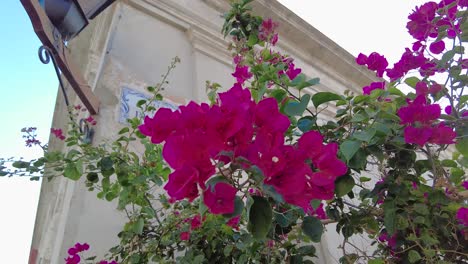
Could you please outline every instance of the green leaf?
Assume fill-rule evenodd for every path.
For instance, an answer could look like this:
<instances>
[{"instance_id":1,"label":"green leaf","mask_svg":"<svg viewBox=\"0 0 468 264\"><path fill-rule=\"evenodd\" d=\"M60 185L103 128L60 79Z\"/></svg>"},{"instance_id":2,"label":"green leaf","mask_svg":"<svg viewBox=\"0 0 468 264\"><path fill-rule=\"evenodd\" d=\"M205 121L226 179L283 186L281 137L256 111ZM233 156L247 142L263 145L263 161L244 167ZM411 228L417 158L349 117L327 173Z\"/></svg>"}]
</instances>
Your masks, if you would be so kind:
<instances>
[{"instance_id":1,"label":"green leaf","mask_svg":"<svg viewBox=\"0 0 468 264\"><path fill-rule=\"evenodd\" d=\"M416 77L412 76L414 77L410 77L404 80L405 83L409 86L413 88L415 88L417 83L421 80L420 79Z\"/></svg>"},{"instance_id":2,"label":"green leaf","mask_svg":"<svg viewBox=\"0 0 468 264\"><path fill-rule=\"evenodd\" d=\"M413 250L410 250L408 254L408 259L410 262L411 263L415 263L420 260L422 259L420 255L417 251Z\"/></svg>"},{"instance_id":3,"label":"green leaf","mask_svg":"<svg viewBox=\"0 0 468 264\"><path fill-rule=\"evenodd\" d=\"M384 213L384 223L386 228L389 235L393 235L395 233L396 225L396 214L395 201L391 200L386 200L383 205Z\"/></svg>"},{"instance_id":4,"label":"green leaf","mask_svg":"<svg viewBox=\"0 0 468 264\"><path fill-rule=\"evenodd\" d=\"M427 205L419 203L418 203L414 205L414 209L418 214L423 215L428 215L429 213L429 211Z\"/></svg>"},{"instance_id":5,"label":"green leaf","mask_svg":"<svg viewBox=\"0 0 468 264\"><path fill-rule=\"evenodd\" d=\"M86 177L88 181L89 181L93 183L97 183L99 180L98 174L94 172L89 172L91 173L88 173Z\"/></svg>"},{"instance_id":6,"label":"green leaf","mask_svg":"<svg viewBox=\"0 0 468 264\"><path fill-rule=\"evenodd\" d=\"M234 205L234 212L229 214L224 214L223 216L227 218L232 218L237 216L241 214L244 208L244 203L240 197L236 196L235 198Z\"/></svg>"},{"instance_id":7,"label":"green leaf","mask_svg":"<svg viewBox=\"0 0 468 264\"><path fill-rule=\"evenodd\" d=\"M305 82L306 77L305 74L302 73L298 75L291 81L290 85L294 87L296 87L300 85L301 83Z\"/></svg>"},{"instance_id":8,"label":"green leaf","mask_svg":"<svg viewBox=\"0 0 468 264\"><path fill-rule=\"evenodd\" d=\"M226 257L230 255L233 249L233 245L228 245L224 248L223 252Z\"/></svg>"},{"instance_id":9,"label":"green leaf","mask_svg":"<svg viewBox=\"0 0 468 264\"><path fill-rule=\"evenodd\" d=\"M357 141L347 140L340 145L340 150L343 155L346 159L347 161L351 160L351 159L359 149L361 145L361 142Z\"/></svg>"},{"instance_id":10,"label":"green leaf","mask_svg":"<svg viewBox=\"0 0 468 264\"><path fill-rule=\"evenodd\" d=\"M439 63L443 65L444 64L450 61L451 60L452 60L456 53L454 50L450 50L446 52L445 52L442 57L440 62Z\"/></svg>"},{"instance_id":11,"label":"green leaf","mask_svg":"<svg viewBox=\"0 0 468 264\"><path fill-rule=\"evenodd\" d=\"M312 101L315 107L316 108L322 104L327 102L344 99L343 96L330 92L318 92L312 96Z\"/></svg>"},{"instance_id":12,"label":"green leaf","mask_svg":"<svg viewBox=\"0 0 468 264\"><path fill-rule=\"evenodd\" d=\"M363 131L358 131L353 134L352 137L361 141L368 142L370 142L372 138L373 138L376 133L376 129L371 128Z\"/></svg>"},{"instance_id":13,"label":"green leaf","mask_svg":"<svg viewBox=\"0 0 468 264\"><path fill-rule=\"evenodd\" d=\"M76 180L80 179L81 175L82 175L79 168L78 169L77 163L68 163L65 168L64 173L64 177L68 178L72 180Z\"/></svg>"},{"instance_id":14,"label":"green leaf","mask_svg":"<svg viewBox=\"0 0 468 264\"><path fill-rule=\"evenodd\" d=\"M315 248L313 245L308 245L306 246L302 246L297 249L297 252L302 255L310 256L311 257L315 256L316 249Z\"/></svg>"},{"instance_id":15,"label":"green leaf","mask_svg":"<svg viewBox=\"0 0 468 264\"><path fill-rule=\"evenodd\" d=\"M371 259L373 260L369 260L368 263L369 264L385 264L385 262L381 259Z\"/></svg>"},{"instance_id":16,"label":"green leaf","mask_svg":"<svg viewBox=\"0 0 468 264\"><path fill-rule=\"evenodd\" d=\"M296 86L297 89L300 90L304 89L304 88L316 85L320 83L320 79L318 78L315 78L308 80L301 83Z\"/></svg>"},{"instance_id":17,"label":"green leaf","mask_svg":"<svg viewBox=\"0 0 468 264\"><path fill-rule=\"evenodd\" d=\"M465 137L465 138L458 140L457 141L456 145L455 145L457 150L463 155L463 156L468 157L468 138Z\"/></svg>"},{"instance_id":18,"label":"green leaf","mask_svg":"<svg viewBox=\"0 0 468 264\"><path fill-rule=\"evenodd\" d=\"M100 164L101 170L108 170L113 169L113 162L111 158L109 157L105 157L101 159Z\"/></svg>"},{"instance_id":19,"label":"green leaf","mask_svg":"<svg viewBox=\"0 0 468 264\"><path fill-rule=\"evenodd\" d=\"M359 178L361 182L366 182L371 181L371 178L365 177L361 177Z\"/></svg>"},{"instance_id":20,"label":"green leaf","mask_svg":"<svg viewBox=\"0 0 468 264\"><path fill-rule=\"evenodd\" d=\"M447 167L454 167L454 168L458 166L456 162L452 160L448 159L443 160L441 162L442 166Z\"/></svg>"},{"instance_id":21,"label":"green leaf","mask_svg":"<svg viewBox=\"0 0 468 264\"><path fill-rule=\"evenodd\" d=\"M397 88L392 86L393 87L389 87L388 90L391 95L395 95L405 97L406 95L401 91Z\"/></svg>"},{"instance_id":22,"label":"green leaf","mask_svg":"<svg viewBox=\"0 0 468 264\"><path fill-rule=\"evenodd\" d=\"M366 95L360 95L356 96L353 100L353 105L356 105L362 103L360 102L365 102L370 100L370 97Z\"/></svg>"},{"instance_id":23,"label":"green leaf","mask_svg":"<svg viewBox=\"0 0 468 264\"><path fill-rule=\"evenodd\" d=\"M310 131L314 127L316 120L317 119L311 116L307 116L300 118L298 121L297 126L299 129L300 130L305 133L306 132Z\"/></svg>"},{"instance_id":24,"label":"green leaf","mask_svg":"<svg viewBox=\"0 0 468 264\"><path fill-rule=\"evenodd\" d=\"M302 116L303 113L306 109L310 100L310 95L308 94L306 94L301 97L300 102L294 101L292 101L288 102L285 108L285 113L289 116Z\"/></svg>"},{"instance_id":25,"label":"green leaf","mask_svg":"<svg viewBox=\"0 0 468 264\"><path fill-rule=\"evenodd\" d=\"M249 47L253 47L256 44L258 43L258 38L256 34L251 34L249 37L248 42L247 40L247 44Z\"/></svg>"},{"instance_id":26,"label":"green leaf","mask_svg":"<svg viewBox=\"0 0 468 264\"><path fill-rule=\"evenodd\" d=\"M118 133L119 135L129 132L129 127L125 127L121 129Z\"/></svg>"},{"instance_id":27,"label":"green leaf","mask_svg":"<svg viewBox=\"0 0 468 264\"><path fill-rule=\"evenodd\" d=\"M30 164L29 162L21 161L16 161L12 163L12 166L15 168L19 168L19 169L23 168L27 168L31 165Z\"/></svg>"},{"instance_id":28,"label":"green leaf","mask_svg":"<svg viewBox=\"0 0 468 264\"><path fill-rule=\"evenodd\" d=\"M262 187L263 190L265 194L272 198L276 201L280 203L283 203L284 201L284 199L282 195L276 191L276 189L272 186L267 184L263 184Z\"/></svg>"},{"instance_id":29,"label":"green leaf","mask_svg":"<svg viewBox=\"0 0 468 264\"><path fill-rule=\"evenodd\" d=\"M143 218L139 218L137 222L134 225L134 229L133 229L136 234L142 234L143 232L144 224L144 220Z\"/></svg>"},{"instance_id":30,"label":"green leaf","mask_svg":"<svg viewBox=\"0 0 468 264\"><path fill-rule=\"evenodd\" d=\"M338 177L336 181L335 182L335 192L338 197L341 197L349 193L353 188L355 184L354 178L348 175L346 175L344 176Z\"/></svg>"},{"instance_id":31,"label":"green leaf","mask_svg":"<svg viewBox=\"0 0 468 264\"><path fill-rule=\"evenodd\" d=\"M249 216L248 229L255 239L264 239L268 233L270 229L272 221L273 212L270 204L265 198L258 196L252 196L254 202L250 208L249 212Z\"/></svg>"},{"instance_id":32,"label":"green leaf","mask_svg":"<svg viewBox=\"0 0 468 264\"><path fill-rule=\"evenodd\" d=\"M315 217L310 216L306 216L303 221L301 226L304 233L306 235L314 242L320 242L322 233L323 233L323 226L320 220Z\"/></svg>"},{"instance_id":33,"label":"green leaf","mask_svg":"<svg viewBox=\"0 0 468 264\"><path fill-rule=\"evenodd\" d=\"M320 206L321 202L321 200L316 199L312 199L310 203L313 209L315 210Z\"/></svg>"}]
</instances>

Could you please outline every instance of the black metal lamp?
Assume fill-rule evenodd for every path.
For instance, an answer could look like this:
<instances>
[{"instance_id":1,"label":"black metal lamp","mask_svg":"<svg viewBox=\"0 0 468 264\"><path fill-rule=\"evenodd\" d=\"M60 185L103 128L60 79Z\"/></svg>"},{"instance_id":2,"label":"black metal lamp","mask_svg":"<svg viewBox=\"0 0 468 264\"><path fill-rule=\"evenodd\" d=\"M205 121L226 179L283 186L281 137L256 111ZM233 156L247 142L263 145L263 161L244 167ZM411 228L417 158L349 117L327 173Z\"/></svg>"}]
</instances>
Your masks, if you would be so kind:
<instances>
[{"instance_id":1,"label":"black metal lamp","mask_svg":"<svg viewBox=\"0 0 468 264\"><path fill-rule=\"evenodd\" d=\"M88 19L92 19L95 17L116 0L43 0L39 0L40 5L42 6L53 25L58 29L64 40L69 40L76 36L80 32L88 25Z\"/></svg>"},{"instance_id":2,"label":"black metal lamp","mask_svg":"<svg viewBox=\"0 0 468 264\"><path fill-rule=\"evenodd\" d=\"M70 40L80 32L88 25L88 21L77 0L38 0L52 23L58 30L61 34L64 40Z\"/></svg>"}]
</instances>

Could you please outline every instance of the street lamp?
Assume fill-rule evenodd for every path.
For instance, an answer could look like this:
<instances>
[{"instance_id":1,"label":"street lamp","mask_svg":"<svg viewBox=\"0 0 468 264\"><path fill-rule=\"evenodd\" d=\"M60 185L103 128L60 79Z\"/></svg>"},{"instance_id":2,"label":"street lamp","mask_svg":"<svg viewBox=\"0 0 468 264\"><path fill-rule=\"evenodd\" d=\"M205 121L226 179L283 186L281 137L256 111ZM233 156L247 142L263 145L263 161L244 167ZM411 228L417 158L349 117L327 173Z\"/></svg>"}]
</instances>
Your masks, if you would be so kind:
<instances>
[{"instance_id":1,"label":"street lamp","mask_svg":"<svg viewBox=\"0 0 468 264\"><path fill-rule=\"evenodd\" d=\"M88 25L88 21L86 17L77 0L39 0L39 2L49 18L52 23L62 35L62 39L66 40L70 40L80 32Z\"/></svg>"},{"instance_id":2,"label":"street lamp","mask_svg":"<svg viewBox=\"0 0 468 264\"><path fill-rule=\"evenodd\" d=\"M99 100L85 80L82 74L74 64L69 55L69 51L65 48L66 42L72 39L84 29L88 24L88 20L93 19L116 0L20 0L32 23L33 28L43 45L39 49L40 60L45 63L52 61L56 70L67 105L68 101L62 81L61 76L65 77L70 85L92 115L97 114L99 110Z\"/></svg>"}]
</instances>

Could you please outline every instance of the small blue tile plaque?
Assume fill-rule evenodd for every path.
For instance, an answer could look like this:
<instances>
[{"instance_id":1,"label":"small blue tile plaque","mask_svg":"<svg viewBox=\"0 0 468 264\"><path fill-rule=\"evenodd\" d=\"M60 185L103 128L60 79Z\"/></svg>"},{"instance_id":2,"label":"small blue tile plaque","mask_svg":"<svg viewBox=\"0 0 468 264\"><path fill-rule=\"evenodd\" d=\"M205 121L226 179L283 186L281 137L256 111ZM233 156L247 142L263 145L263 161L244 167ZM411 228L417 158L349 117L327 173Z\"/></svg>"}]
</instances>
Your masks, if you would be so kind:
<instances>
[{"instance_id":1,"label":"small blue tile plaque","mask_svg":"<svg viewBox=\"0 0 468 264\"><path fill-rule=\"evenodd\" d=\"M119 122L123 124L128 124L127 120L136 117L143 117L147 114L154 114L152 113L144 113L136 106L138 101L143 99L145 100L149 100L150 96L138 91L125 87L123 87L120 100L120 109ZM174 111L178 109L177 105L170 102L164 101L154 101L151 105L157 109L162 108L169 108Z\"/></svg>"}]
</instances>

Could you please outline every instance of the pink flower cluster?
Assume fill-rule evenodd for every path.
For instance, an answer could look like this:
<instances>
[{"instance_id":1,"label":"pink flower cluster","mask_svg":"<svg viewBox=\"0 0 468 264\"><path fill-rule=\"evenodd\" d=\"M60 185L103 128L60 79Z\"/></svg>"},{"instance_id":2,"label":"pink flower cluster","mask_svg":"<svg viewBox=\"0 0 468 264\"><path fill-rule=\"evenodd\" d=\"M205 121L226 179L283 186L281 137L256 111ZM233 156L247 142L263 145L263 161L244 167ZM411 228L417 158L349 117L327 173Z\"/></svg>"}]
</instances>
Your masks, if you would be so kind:
<instances>
[{"instance_id":1,"label":"pink flower cluster","mask_svg":"<svg viewBox=\"0 0 468 264\"><path fill-rule=\"evenodd\" d=\"M56 137L61 140L64 140L65 139L65 135L64 137L62 129L51 128L51 133Z\"/></svg>"},{"instance_id":2,"label":"pink flower cluster","mask_svg":"<svg viewBox=\"0 0 468 264\"><path fill-rule=\"evenodd\" d=\"M25 144L27 147L31 147L35 145L41 145L41 142L37 139L36 138L36 132L37 128L35 127L26 127L21 129L21 133L27 133L22 135L22 136L25 140Z\"/></svg>"},{"instance_id":3,"label":"pink flower cluster","mask_svg":"<svg viewBox=\"0 0 468 264\"><path fill-rule=\"evenodd\" d=\"M450 38L455 38L456 35L460 33L460 20L456 18L457 8L466 8L468 5L468 0L443 0L438 3L434 2L428 2L419 7L416 7L414 11L408 16L409 21L407 25L408 32L417 40L424 41L429 38L437 38L439 35L439 28L443 27L446 28L444 33ZM441 16L437 19L435 19L437 14Z\"/></svg>"},{"instance_id":4,"label":"pink flower cluster","mask_svg":"<svg viewBox=\"0 0 468 264\"><path fill-rule=\"evenodd\" d=\"M437 104L428 104L425 95L419 95L413 102L409 102L408 106L399 108L398 114L401 120L401 124L408 125L404 130L405 142L418 144L419 146L423 147L427 142L435 144L453 144L456 134L453 129L447 126L443 123L439 123L438 125L434 125L435 121L441 116L441 107Z\"/></svg>"},{"instance_id":5,"label":"pink flower cluster","mask_svg":"<svg viewBox=\"0 0 468 264\"><path fill-rule=\"evenodd\" d=\"M240 83L236 83L229 91L219 94L219 103L212 106L191 102L174 112L166 108L159 109L153 118L147 116L139 129L142 134L151 137L151 141L156 144L166 141L162 152L164 159L174 170L164 188L173 200L181 200L186 198L191 201L200 195L200 189L203 193L203 199L210 212L214 214L225 214L234 212L234 200L238 189L226 182L219 182L213 186L206 186L207 180L215 174L215 163L224 163L237 162L245 169L250 169L253 164L261 169L265 177L264 183L273 186L283 197L285 201L302 207L306 210L310 210L310 200L315 199L329 199L333 197L334 181L337 177L346 173L347 169L346 165L336 157L338 146L333 143L324 146L322 136L317 132L312 131L304 134L295 146L284 145L284 134L290 126L289 118L279 112L277 101L273 98L264 99L257 103L253 102L249 89L243 89Z\"/></svg>"},{"instance_id":6,"label":"pink flower cluster","mask_svg":"<svg viewBox=\"0 0 468 264\"><path fill-rule=\"evenodd\" d=\"M421 76L426 77L434 75L436 72L443 71L437 65L437 59L430 59L424 56L424 52L427 47L432 54L442 54L445 50L445 43L442 37L446 36L452 39L461 33L460 27L461 17L457 17L456 13L458 9L466 8L468 5L468 0L443 0L439 3L433 2L429 2L417 7L409 16L407 26L408 32L417 40L413 44L411 49L406 48L400 60L392 66L394 68L387 68L388 64L385 58L381 55L375 52L367 56L361 53L356 59L357 64L362 65L367 65L369 70L376 71L378 77L382 77L385 71L387 76L393 81L402 77L411 70L418 69Z\"/></svg>"},{"instance_id":7,"label":"pink flower cluster","mask_svg":"<svg viewBox=\"0 0 468 264\"><path fill-rule=\"evenodd\" d=\"M456 217L461 225L468 227L468 208L466 207L461 207L457 212Z\"/></svg>"},{"instance_id":8,"label":"pink flower cluster","mask_svg":"<svg viewBox=\"0 0 468 264\"><path fill-rule=\"evenodd\" d=\"M74 245L75 246L68 249L68 254L69 256L65 259L66 263L67 264L79 264L81 260L81 258L79 255L81 252L89 250L89 245L86 243L83 244L77 243Z\"/></svg>"},{"instance_id":9,"label":"pink flower cluster","mask_svg":"<svg viewBox=\"0 0 468 264\"><path fill-rule=\"evenodd\" d=\"M271 43L273 46L277 43L278 39L278 34L274 32L278 28L278 23L275 22L270 18L266 20L263 20L261 25L259 29L259 33L258 36L259 40Z\"/></svg>"},{"instance_id":10,"label":"pink flower cluster","mask_svg":"<svg viewBox=\"0 0 468 264\"><path fill-rule=\"evenodd\" d=\"M196 216L184 219L184 222L190 222L190 231L181 232L180 235L180 239L183 241L188 241L190 238L191 231L195 230L201 227L206 217L203 218L203 220L199 214L196 215Z\"/></svg>"},{"instance_id":11,"label":"pink flower cluster","mask_svg":"<svg viewBox=\"0 0 468 264\"><path fill-rule=\"evenodd\" d=\"M394 235L390 236L385 232L383 234L382 232L378 238L380 242L386 242L389 248L394 249L396 248L397 240L397 234L395 233Z\"/></svg>"},{"instance_id":12,"label":"pink flower cluster","mask_svg":"<svg viewBox=\"0 0 468 264\"><path fill-rule=\"evenodd\" d=\"M383 73L384 73L388 65L388 62L385 57L376 52L372 52L369 56L367 56L361 53L358 56L356 60L357 64L362 65L367 65L367 68L372 71L376 71L376 75L379 77L383 77Z\"/></svg>"}]
</instances>

